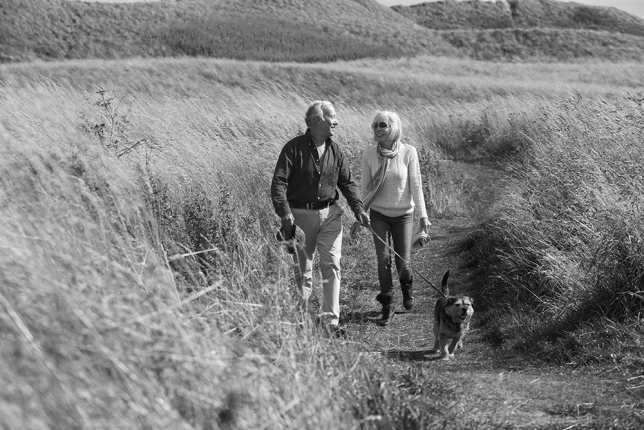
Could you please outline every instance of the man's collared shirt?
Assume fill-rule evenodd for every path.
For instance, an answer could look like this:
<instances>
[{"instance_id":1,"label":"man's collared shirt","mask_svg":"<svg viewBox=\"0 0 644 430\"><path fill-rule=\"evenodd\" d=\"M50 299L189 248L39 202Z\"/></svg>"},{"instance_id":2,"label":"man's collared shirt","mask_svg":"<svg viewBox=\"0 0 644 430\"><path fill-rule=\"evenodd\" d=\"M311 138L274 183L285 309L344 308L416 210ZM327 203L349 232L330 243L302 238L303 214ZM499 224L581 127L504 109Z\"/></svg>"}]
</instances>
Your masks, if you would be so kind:
<instances>
[{"instance_id":1,"label":"man's collared shirt","mask_svg":"<svg viewBox=\"0 0 644 430\"><path fill-rule=\"evenodd\" d=\"M339 188L356 216L363 211L363 207L358 186L353 181L349 167L339 146L329 138L325 143L326 147L321 160L309 129L306 133L291 140L283 148L279 156L272 181L271 190L272 201L276 212L280 217L292 213L288 202L307 203L321 203L338 200L339 196L336 188Z\"/></svg>"}]
</instances>

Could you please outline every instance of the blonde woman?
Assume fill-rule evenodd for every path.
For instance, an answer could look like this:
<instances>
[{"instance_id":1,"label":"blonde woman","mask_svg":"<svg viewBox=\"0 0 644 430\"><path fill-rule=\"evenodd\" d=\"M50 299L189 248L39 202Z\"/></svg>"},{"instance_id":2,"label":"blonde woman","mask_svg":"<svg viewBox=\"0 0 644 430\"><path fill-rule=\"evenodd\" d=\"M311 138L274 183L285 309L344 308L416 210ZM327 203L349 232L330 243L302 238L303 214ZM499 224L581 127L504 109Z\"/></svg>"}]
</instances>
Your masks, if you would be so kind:
<instances>
[{"instance_id":1,"label":"blonde woman","mask_svg":"<svg viewBox=\"0 0 644 430\"><path fill-rule=\"evenodd\" d=\"M422 187L422 180L416 147L400 142L403 134L400 118L396 112L383 111L376 114L372 124L373 138L376 144L365 151L362 161L362 174L361 195L364 206L369 213L376 251L380 292L375 299L382 304L382 318L376 322L381 325L389 324L393 315L393 283L391 271L392 258L389 246L396 252L395 261L402 292L404 309L410 310L414 302L412 286L413 278L410 263L415 214L419 222L421 232L426 235L431 224L428 219Z\"/></svg>"}]
</instances>

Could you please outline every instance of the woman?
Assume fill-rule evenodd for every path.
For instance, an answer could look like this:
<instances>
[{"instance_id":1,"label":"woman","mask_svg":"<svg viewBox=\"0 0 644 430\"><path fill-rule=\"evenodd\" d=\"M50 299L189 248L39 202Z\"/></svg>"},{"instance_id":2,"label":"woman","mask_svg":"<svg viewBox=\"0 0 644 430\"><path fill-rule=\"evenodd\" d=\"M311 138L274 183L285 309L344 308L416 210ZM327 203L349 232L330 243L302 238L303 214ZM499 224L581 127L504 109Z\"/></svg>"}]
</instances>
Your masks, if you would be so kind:
<instances>
[{"instance_id":1,"label":"woman","mask_svg":"<svg viewBox=\"0 0 644 430\"><path fill-rule=\"evenodd\" d=\"M365 209L370 209L370 217L377 257L380 292L375 299L382 304L382 318L376 322L381 325L389 324L393 315L392 301L393 285L391 270L391 246L395 252L395 261L402 292L404 309L410 310L414 303L412 287L413 279L410 264L414 226L414 212L419 220L420 232L426 239L430 224L428 219L422 187L420 168L416 148L401 142L402 130L400 118L395 112L383 111L376 115L372 123L373 135L376 145L365 151L362 162L362 179L361 194ZM353 237L357 232L357 228L352 230Z\"/></svg>"}]
</instances>

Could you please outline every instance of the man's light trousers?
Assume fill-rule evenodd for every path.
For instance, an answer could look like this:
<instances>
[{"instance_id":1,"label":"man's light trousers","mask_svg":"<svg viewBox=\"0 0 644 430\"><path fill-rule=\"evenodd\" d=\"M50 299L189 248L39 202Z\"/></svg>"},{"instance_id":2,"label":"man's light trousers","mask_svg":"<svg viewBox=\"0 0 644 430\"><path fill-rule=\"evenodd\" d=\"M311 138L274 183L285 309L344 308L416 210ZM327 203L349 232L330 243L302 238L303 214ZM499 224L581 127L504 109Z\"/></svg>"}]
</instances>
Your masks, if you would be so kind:
<instances>
[{"instance_id":1,"label":"man's light trousers","mask_svg":"<svg viewBox=\"0 0 644 430\"><path fill-rule=\"evenodd\" d=\"M296 280L302 300L307 303L312 292L313 286L312 272L313 268L313 257L316 249L320 257L320 268L323 280L322 290L323 294L323 301L320 315L327 324L338 324L340 313L339 297L340 291L341 271L340 267L342 238L342 217L343 211L337 203L321 210L299 209L293 207L292 211L296 225L304 231L307 244L294 255Z\"/></svg>"}]
</instances>

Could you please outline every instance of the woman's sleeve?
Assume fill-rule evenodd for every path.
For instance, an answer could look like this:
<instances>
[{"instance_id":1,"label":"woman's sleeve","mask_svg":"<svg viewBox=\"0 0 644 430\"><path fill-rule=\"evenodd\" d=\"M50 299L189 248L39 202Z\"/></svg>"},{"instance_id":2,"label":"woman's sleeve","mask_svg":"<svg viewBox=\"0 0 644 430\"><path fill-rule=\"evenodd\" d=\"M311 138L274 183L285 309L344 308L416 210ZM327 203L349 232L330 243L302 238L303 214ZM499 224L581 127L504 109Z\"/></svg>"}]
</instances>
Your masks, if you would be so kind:
<instances>
[{"instance_id":1,"label":"woman's sleeve","mask_svg":"<svg viewBox=\"0 0 644 430\"><path fill-rule=\"evenodd\" d=\"M415 210L418 218L428 217L424 198L420 166L416 148L410 145L411 154L409 164L409 173L411 192L415 205Z\"/></svg>"}]
</instances>

